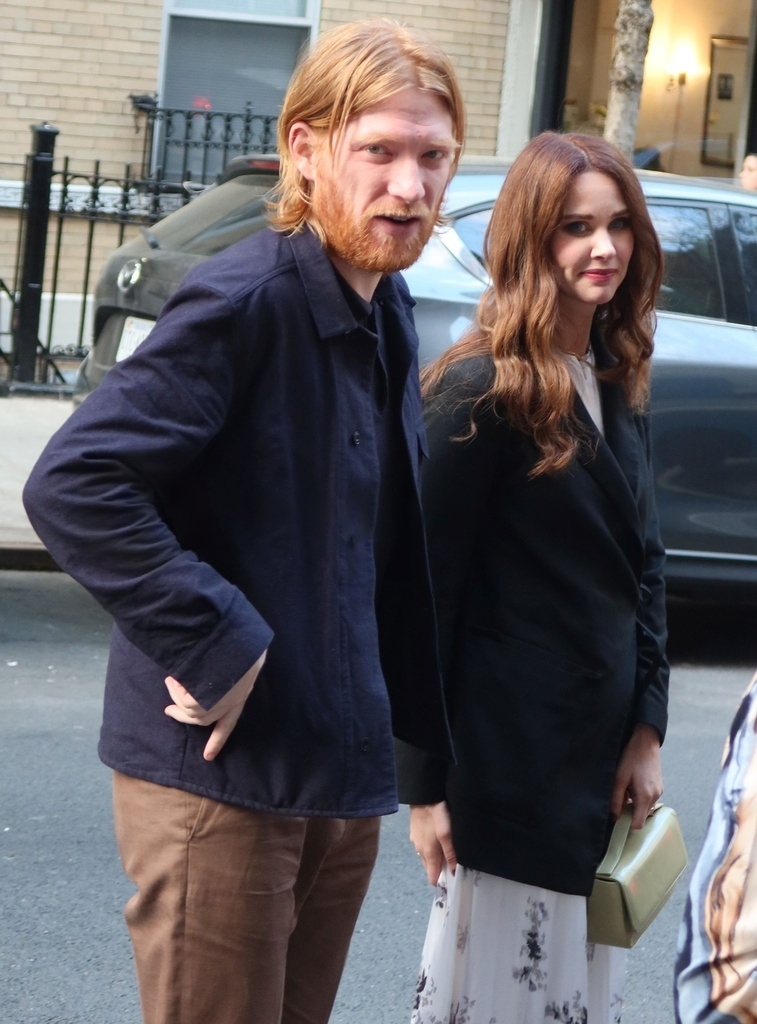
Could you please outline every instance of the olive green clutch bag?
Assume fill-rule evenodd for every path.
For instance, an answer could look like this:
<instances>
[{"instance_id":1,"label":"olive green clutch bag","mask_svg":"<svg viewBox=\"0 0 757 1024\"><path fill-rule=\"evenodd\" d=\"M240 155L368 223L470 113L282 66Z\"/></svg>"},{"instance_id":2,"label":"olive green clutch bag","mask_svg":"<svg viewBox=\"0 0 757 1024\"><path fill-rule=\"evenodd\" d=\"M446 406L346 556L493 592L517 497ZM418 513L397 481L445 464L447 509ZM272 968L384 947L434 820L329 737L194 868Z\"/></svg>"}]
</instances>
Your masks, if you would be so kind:
<instances>
[{"instance_id":1,"label":"olive green clutch bag","mask_svg":"<svg viewBox=\"0 0 757 1024\"><path fill-rule=\"evenodd\" d=\"M665 805L657 805L650 813L641 830L631 829L631 809L626 809L615 824L606 855L597 870L593 890L588 902L588 921L587 940L594 943L631 948L664 906L687 864L687 853L675 810Z\"/></svg>"}]
</instances>

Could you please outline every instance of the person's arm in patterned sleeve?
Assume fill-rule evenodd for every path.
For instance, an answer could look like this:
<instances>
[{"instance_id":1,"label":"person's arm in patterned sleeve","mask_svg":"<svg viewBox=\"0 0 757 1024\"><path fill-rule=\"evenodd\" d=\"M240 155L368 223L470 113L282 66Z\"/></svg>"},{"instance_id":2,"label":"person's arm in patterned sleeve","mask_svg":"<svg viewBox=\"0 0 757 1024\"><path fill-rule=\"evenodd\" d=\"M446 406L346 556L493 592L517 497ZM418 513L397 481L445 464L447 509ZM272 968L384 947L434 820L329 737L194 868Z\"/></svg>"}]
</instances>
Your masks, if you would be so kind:
<instances>
[{"instance_id":1,"label":"person's arm in patterned sleeve","mask_svg":"<svg viewBox=\"0 0 757 1024\"><path fill-rule=\"evenodd\" d=\"M757 679L755 675L732 724L703 847L693 871L685 914L680 928L675 976L676 1021L680 1024L749 1024L757 1023L757 735Z\"/></svg>"}]
</instances>

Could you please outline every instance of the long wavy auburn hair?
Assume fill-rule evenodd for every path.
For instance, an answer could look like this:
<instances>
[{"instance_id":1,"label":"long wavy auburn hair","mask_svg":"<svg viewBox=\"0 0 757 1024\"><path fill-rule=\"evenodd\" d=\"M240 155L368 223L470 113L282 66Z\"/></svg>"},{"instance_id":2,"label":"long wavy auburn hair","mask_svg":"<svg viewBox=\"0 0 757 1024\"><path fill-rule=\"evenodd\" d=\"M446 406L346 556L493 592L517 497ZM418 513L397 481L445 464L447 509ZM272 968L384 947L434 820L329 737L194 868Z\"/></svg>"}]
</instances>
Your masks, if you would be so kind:
<instances>
[{"instance_id":1,"label":"long wavy auburn hair","mask_svg":"<svg viewBox=\"0 0 757 1024\"><path fill-rule=\"evenodd\" d=\"M485 241L485 258L492 282L480 300L476 321L460 340L423 371L424 396L439 393L447 369L471 356L489 356L494 363L490 387L472 404L469 437L476 433L476 411L488 408L533 438L540 455L530 475L563 470L573 461L586 432L573 413L574 390L565 361L558 350L559 322L558 288L552 257L552 240L560 224L571 185L579 174L593 170L613 178L626 206L635 244L627 273L611 301L597 308L595 318L615 365L597 373L600 378L621 383L630 409L641 412L647 404L655 322L654 306L663 271L662 253L634 167L618 149L601 137L545 132L530 141L513 163L494 206Z\"/></svg>"},{"instance_id":2,"label":"long wavy auburn hair","mask_svg":"<svg viewBox=\"0 0 757 1024\"><path fill-rule=\"evenodd\" d=\"M310 183L297 169L289 149L289 133L293 124L302 120L321 135L334 152L347 124L351 119L408 87L416 87L436 94L445 103L452 120L454 138L458 146L451 172L456 168L465 135L465 113L462 95L454 68L444 51L419 30L384 18L377 18L348 23L331 30L319 39L313 51L303 56L292 77L277 124L280 176L275 196L269 207L269 217L274 228L289 233L299 231L310 218Z\"/></svg>"}]
</instances>

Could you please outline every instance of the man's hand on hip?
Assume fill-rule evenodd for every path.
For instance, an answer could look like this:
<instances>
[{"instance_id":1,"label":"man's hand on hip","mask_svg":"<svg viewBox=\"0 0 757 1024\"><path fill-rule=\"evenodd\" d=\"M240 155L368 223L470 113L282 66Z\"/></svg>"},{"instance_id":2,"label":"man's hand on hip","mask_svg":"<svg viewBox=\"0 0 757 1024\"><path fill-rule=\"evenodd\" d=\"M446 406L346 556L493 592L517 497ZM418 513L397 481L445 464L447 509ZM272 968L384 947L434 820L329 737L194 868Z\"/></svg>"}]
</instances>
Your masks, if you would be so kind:
<instances>
[{"instance_id":1,"label":"man's hand on hip","mask_svg":"<svg viewBox=\"0 0 757 1024\"><path fill-rule=\"evenodd\" d=\"M211 761L218 755L235 726L266 658L265 651L255 663L214 706L206 710L197 702L181 683L171 676L166 678L165 682L173 703L165 708L165 713L179 722L191 725L209 726L215 725L204 749L204 759Z\"/></svg>"}]
</instances>

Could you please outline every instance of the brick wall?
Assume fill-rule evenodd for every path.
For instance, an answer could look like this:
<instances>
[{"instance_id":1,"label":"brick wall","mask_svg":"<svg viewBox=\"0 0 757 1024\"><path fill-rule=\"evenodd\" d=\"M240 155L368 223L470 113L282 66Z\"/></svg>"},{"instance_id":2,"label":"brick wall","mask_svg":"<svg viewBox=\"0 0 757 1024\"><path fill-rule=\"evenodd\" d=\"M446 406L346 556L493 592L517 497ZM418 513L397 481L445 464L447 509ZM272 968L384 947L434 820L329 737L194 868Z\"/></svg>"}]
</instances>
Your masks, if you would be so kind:
<instances>
[{"instance_id":1,"label":"brick wall","mask_svg":"<svg viewBox=\"0 0 757 1024\"><path fill-rule=\"evenodd\" d=\"M392 18L421 28L445 48L452 59L460 77L467 108L468 123L467 154L492 155L496 152L498 119L508 17L508 0L437 0L433 2L418 0L322 0L321 32L344 22L378 15Z\"/></svg>"},{"instance_id":2,"label":"brick wall","mask_svg":"<svg viewBox=\"0 0 757 1024\"><path fill-rule=\"evenodd\" d=\"M156 92L163 19L163 0L0 0L0 108L4 111L0 145L0 182L11 183L22 177L24 160L32 145L31 125L46 121L58 128L55 165L60 170L63 156L71 157L71 169L90 175L94 159L100 159L102 173L121 176L125 163L141 163L144 120L139 117L137 134L129 94ZM466 99L469 127L466 151L471 154L494 154L508 16L508 0L322 0L320 31L346 21L381 15L420 26L446 48L458 70ZM0 194L0 277L12 286L17 241L18 201L4 201ZM59 291L75 293L80 287L85 224L67 225ZM94 276L116 241L99 228L92 260Z\"/></svg>"},{"instance_id":3,"label":"brick wall","mask_svg":"<svg viewBox=\"0 0 757 1024\"><path fill-rule=\"evenodd\" d=\"M29 125L47 121L60 130L56 145L56 156L68 156L89 166L95 157L102 160L106 170L114 171L141 159L142 134L137 135L128 94L156 91L163 4L157 0L1 0L0 7L0 108L4 111L0 148L0 161L21 161L32 145Z\"/></svg>"},{"instance_id":4,"label":"brick wall","mask_svg":"<svg viewBox=\"0 0 757 1024\"><path fill-rule=\"evenodd\" d=\"M156 92L163 12L163 0L0 0L0 108L5 112L0 144L0 161L22 161L31 144L30 124L48 121L60 130L55 155L89 163L99 157L106 172L119 173L124 163L141 161L143 119L139 118L140 131L137 135L129 94ZM322 0L321 31L343 22L381 14L422 27L446 48L458 69L466 99L469 121L468 152L493 155L496 145L497 123L508 16L508 0Z\"/></svg>"}]
</instances>

